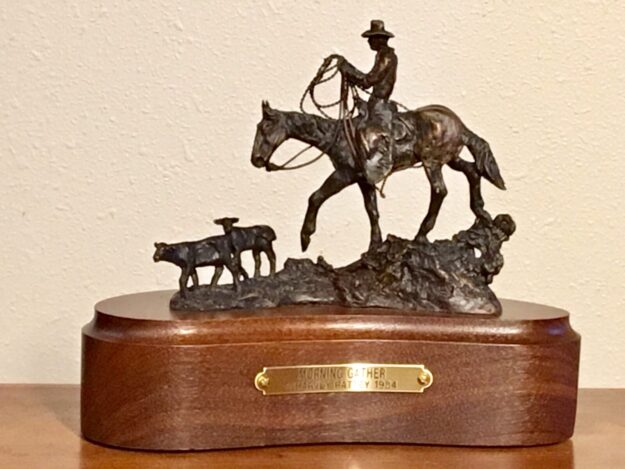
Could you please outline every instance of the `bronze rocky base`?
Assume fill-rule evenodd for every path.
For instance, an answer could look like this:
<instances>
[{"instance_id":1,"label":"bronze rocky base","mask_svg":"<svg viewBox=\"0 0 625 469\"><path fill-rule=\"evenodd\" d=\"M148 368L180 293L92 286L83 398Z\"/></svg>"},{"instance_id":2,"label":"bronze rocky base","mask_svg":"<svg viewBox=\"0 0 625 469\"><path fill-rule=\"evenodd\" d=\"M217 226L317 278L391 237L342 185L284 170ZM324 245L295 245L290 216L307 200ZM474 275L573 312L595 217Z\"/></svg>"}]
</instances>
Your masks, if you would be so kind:
<instances>
[{"instance_id":1,"label":"bronze rocky base","mask_svg":"<svg viewBox=\"0 0 625 469\"><path fill-rule=\"evenodd\" d=\"M235 292L230 285L212 287L204 286L190 290L187 298L181 298L178 292L171 298L170 307L175 310L198 311L237 309L251 309L300 304L323 304L353 307L380 307L415 310L425 312L499 314L502 306L488 285L503 266L503 257L500 252L501 246L515 230L515 225L510 215L498 215L492 222L478 221L469 229L458 233L450 240L439 240L432 242L410 241L390 235L379 247L364 254L358 261L341 268L334 268L320 257L316 263L308 259L287 259L283 269L271 277L263 277L243 282L240 291Z\"/></svg>"}]
</instances>

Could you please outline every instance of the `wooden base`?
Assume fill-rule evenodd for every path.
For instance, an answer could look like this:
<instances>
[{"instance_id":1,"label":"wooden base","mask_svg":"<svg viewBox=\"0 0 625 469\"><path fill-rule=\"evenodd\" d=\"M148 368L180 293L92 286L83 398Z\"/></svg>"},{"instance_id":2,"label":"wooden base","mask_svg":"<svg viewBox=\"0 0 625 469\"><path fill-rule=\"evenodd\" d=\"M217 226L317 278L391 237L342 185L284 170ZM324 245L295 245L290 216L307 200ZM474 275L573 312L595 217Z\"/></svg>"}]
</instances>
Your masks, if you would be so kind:
<instances>
[{"instance_id":1,"label":"wooden base","mask_svg":"<svg viewBox=\"0 0 625 469\"><path fill-rule=\"evenodd\" d=\"M364 442L483 446L525 446L557 443L573 434L576 407L580 338L571 328L565 310L504 299L501 317L425 316L398 310L303 306L266 310L205 313L181 313L168 310L171 290L120 296L97 303L94 319L83 328L81 423L83 435L94 442L127 448L153 450L191 450L313 443ZM350 363L425 364L435 377L432 385L421 394L397 393L336 393L265 396L255 388L254 377L264 367Z\"/></svg>"}]
</instances>

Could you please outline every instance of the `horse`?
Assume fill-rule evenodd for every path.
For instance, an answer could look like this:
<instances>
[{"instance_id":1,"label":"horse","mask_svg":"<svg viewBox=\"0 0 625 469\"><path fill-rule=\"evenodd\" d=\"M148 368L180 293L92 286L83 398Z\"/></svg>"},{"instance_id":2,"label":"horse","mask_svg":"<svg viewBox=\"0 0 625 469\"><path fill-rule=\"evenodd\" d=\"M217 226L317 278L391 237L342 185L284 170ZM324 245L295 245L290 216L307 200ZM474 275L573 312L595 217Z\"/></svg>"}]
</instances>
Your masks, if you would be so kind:
<instances>
[{"instance_id":1,"label":"horse","mask_svg":"<svg viewBox=\"0 0 625 469\"><path fill-rule=\"evenodd\" d=\"M442 167L446 164L454 170L464 173L469 183L470 197L470 208L477 218L490 221L491 217L484 207L484 202L481 192L481 178L483 177L500 189L505 190L505 185L489 145L486 141L468 129L454 112L442 105L430 105L413 110L396 113L392 155L393 165L391 173L422 164L431 188L428 211L419 228L415 241L427 242L427 235L433 228L447 191L442 174ZM308 248L311 236L315 231L318 211L326 200L352 184L359 184L370 223L370 251L382 243L377 204L376 187L366 180L360 161L355 158L341 125L342 121L307 113L282 111L271 108L267 101L262 102L262 118L257 127L250 161L256 168L264 168L268 171L282 168L270 162L271 157L280 145L288 139L296 139L319 149L329 157L335 170L310 197L300 236L302 252ZM464 146L468 148L476 162L470 162L459 157Z\"/></svg>"}]
</instances>

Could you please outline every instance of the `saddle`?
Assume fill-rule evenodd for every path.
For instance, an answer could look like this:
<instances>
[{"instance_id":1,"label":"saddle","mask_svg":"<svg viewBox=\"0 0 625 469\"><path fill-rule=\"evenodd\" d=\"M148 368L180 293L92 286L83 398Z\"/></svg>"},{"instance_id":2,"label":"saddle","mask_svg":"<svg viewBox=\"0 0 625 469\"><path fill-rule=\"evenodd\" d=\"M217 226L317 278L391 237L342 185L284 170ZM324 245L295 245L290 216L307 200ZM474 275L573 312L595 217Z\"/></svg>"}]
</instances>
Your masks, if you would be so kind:
<instances>
[{"instance_id":1,"label":"saddle","mask_svg":"<svg viewBox=\"0 0 625 469\"><path fill-rule=\"evenodd\" d=\"M395 142L401 142L409 138L412 133L413 135L416 129L414 125L407 120L403 118L397 111L394 115L392 125L392 132L393 138Z\"/></svg>"},{"instance_id":2,"label":"saddle","mask_svg":"<svg viewBox=\"0 0 625 469\"><path fill-rule=\"evenodd\" d=\"M392 131L393 140L396 142L401 142L409 137L416 130L413 124L409 121L403 118L395 103L391 102L393 108ZM359 97L355 102L355 107L357 112L356 117L360 121L368 119L368 113L367 102Z\"/></svg>"}]
</instances>

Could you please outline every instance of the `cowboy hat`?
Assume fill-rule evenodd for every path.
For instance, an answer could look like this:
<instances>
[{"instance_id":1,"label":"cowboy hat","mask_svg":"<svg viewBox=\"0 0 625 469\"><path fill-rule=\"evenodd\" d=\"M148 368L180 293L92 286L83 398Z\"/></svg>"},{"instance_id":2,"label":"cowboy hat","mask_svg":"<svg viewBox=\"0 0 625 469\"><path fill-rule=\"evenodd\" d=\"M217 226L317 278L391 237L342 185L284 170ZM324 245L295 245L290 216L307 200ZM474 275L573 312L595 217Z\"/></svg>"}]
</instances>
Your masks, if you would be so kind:
<instances>
[{"instance_id":1,"label":"cowboy hat","mask_svg":"<svg viewBox=\"0 0 625 469\"><path fill-rule=\"evenodd\" d=\"M392 33L384 29L384 22L381 20L371 20L370 29L362 33L362 37L368 38L374 36L383 36L391 38L395 36Z\"/></svg>"}]
</instances>

